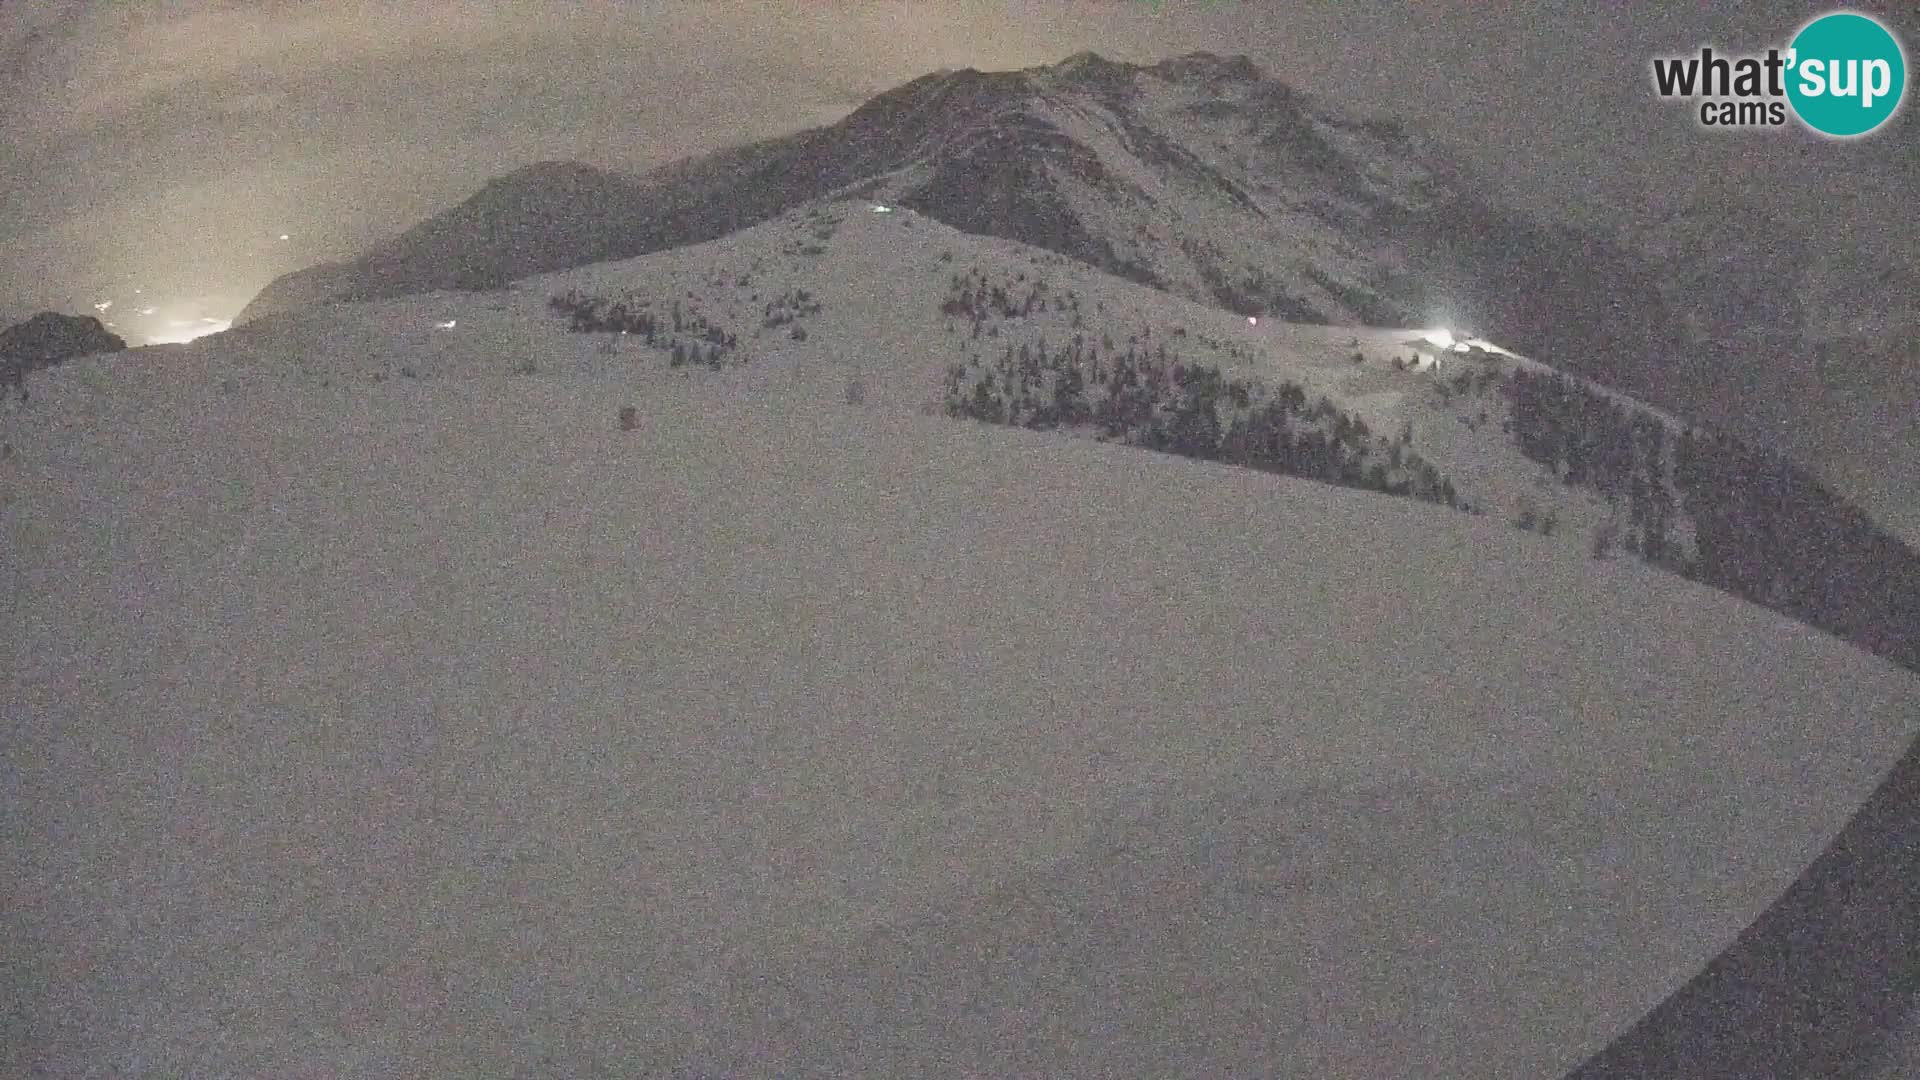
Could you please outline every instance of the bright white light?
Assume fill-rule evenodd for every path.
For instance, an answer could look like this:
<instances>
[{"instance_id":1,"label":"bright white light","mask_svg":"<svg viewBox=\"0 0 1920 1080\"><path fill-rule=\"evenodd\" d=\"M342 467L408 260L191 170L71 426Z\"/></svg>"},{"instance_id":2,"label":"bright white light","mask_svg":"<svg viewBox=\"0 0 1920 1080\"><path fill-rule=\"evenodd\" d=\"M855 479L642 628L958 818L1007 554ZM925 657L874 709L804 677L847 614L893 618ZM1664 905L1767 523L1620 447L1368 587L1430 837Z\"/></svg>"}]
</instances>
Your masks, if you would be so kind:
<instances>
[{"instance_id":1,"label":"bright white light","mask_svg":"<svg viewBox=\"0 0 1920 1080\"><path fill-rule=\"evenodd\" d=\"M289 234L280 234L278 238L281 241L287 241L291 238Z\"/></svg>"},{"instance_id":2,"label":"bright white light","mask_svg":"<svg viewBox=\"0 0 1920 1080\"><path fill-rule=\"evenodd\" d=\"M1498 347L1485 339L1475 338L1470 338L1465 344L1470 348L1490 352L1495 352L1499 351Z\"/></svg>"},{"instance_id":3,"label":"bright white light","mask_svg":"<svg viewBox=\"0 0 1920 1080\"><path fill-rule=\"evenodd\" d=\"M872 211L875 213L891 213L893 208L883 205L876 204L872 206Z\"/></svg>"},{"instance_id":4,"label":"bright white light","mask_svg":"<svg viewBox=\"0 0 1920 1080\"><path fill-rule=\"evenodd\" d=\"M196 322L187 320L169 320L168 324L171 329L160 334L150 335L147 343L151 345L185 343L230 329L231 320L213 319L204 317Z\"/></svg>"},{"instance_id":5,"label":"bright white light","mask_svg":"<svg viewBox=\"0 0 1920 1080\"><path fill-rule=\"evenodd\" d=\"M1257 317L1253 316L1249 316L1248 321L1249 325L1257 325L1258 321Z\"/></svg>"},{"instance_id":6,"label":"bright white light","mask_svg":"<svg viewBox=\"0 0 1920 1080\"><path fill-rule=\"evenodd\" d=\"M449 320L441 322L436 322L436 327L440 329L451 329L455 328L457 324L457 320Z\"/></svg>"},{"instance_id":7,"label":"bright white light","mask_svg":"<svg viewBox=\"0 0 1920 1080\"><path fill-rule=\"evenodd\" d=\"M157 312L157 308L153 307L148 307L139 310L139 314L146 316L151 316Z\"/></svg>"},{"instance_id":8,"label":"bright white light","mask_svg":"<svg viewBox=\"0 0 1920 1080\"><path fill-rule=\"evenodd\" d=\"M1455 344L1455 340L1450 330L1442 328L1429 331L1422 336L1424 340L1442 349L1452 349Z\"/></svg>"},{"instance_id":9,"label":"bright white light","mask_svg":"<svg viewBox=\"0 0 1920 1080\"><path fill-rule=\"evenodd\" d=\"M109 300L94 303L93 306L96 310L103 313L111 307L113 302Z\"/></svg>"}]
</instances>

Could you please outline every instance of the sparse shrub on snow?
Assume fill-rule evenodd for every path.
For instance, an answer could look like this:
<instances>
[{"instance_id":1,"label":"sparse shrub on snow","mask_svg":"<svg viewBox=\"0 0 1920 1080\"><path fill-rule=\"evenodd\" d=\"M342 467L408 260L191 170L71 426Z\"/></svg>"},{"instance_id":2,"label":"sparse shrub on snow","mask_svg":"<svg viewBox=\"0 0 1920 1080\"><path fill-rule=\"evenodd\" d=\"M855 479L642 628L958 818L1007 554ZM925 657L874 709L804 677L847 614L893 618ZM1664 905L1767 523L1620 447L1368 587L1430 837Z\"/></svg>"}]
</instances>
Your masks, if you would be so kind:
<instances>
[{"instance_id":1,"label":"sparse shrub on snow","mask_svg":"<svg viewBox=\"0 0 1920 1080\"><path fill-rule=\"evenodd\" d=\"M1604 560L1609 558L1617 542L1618 524L1608 519L1595 528L1590 549L1592 557L1597 560Z\"/></svg>"}]
</instances>

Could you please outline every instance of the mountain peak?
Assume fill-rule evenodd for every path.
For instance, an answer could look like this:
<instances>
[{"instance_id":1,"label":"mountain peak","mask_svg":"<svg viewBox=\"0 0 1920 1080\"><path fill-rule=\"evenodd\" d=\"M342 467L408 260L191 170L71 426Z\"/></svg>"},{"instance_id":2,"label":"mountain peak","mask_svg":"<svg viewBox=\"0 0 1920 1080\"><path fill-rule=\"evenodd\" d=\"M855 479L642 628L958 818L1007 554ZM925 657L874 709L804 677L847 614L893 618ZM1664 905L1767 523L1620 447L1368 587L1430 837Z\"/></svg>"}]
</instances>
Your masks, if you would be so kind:
<instances>
[{"instance_id":1,"label":"mountain peak","mask_svg":"<svg viewBox=\"0 0 1920 1080\"><path fill-rule=\"evenodd\" d=\"M1153 66L1150 71L1165 78L1180 81L1197 77L1211 80L1253 82L1263 78L1260 69L1245 55L1222 56L1208 51L1201 50L1165 60Z\"/></svg>"},{"instance_id":2,"label":"mountain peak","mask_svg":"<svg viewBox=\"0 0 1920 1080\"><path fill-rule=\"evenodd\" d=\"M1058 81L1077 86L1116 91L1131 89L1133 78L1141 69L1127 63L1111 60L1090 49L1072 55L1043 71Z\"/></svg>"},{"instance_id":3,"label":"mountain peak","mask_svg":"<svg viewBox=\"0 0 1920 1080\"><path fill-rule=\"evenodd\" d=\"M1084 50L1071 55L1054 65L1055 70L1070 71L1096 67L1106 67L1127 66L1111 60L1092 50Z\"/></svg>"}]
</instances>

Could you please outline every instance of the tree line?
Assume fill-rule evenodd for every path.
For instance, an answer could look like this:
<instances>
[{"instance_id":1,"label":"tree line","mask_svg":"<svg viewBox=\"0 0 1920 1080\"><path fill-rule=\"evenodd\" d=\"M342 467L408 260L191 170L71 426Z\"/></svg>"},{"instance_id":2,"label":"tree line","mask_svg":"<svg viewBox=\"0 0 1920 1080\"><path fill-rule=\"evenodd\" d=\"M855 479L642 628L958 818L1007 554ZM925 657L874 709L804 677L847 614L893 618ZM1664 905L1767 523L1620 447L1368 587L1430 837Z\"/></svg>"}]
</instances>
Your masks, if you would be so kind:
<instances>
[{"instance_id":1,"label":"tree line","mask_svg":"<svg viewBox=\"0 0 1920 1080\"><path fill-rule=\"evenodd\" d=\"M1226 377L1216 368L1186 363L1169 354L1164 343L1151 353L1129 344L1125 352L1106 352L1079 336L1053 350L1047 344L1010 346L991 362L976 356L948 368L944 397L947 415L1035 429L1086 428L1101 440L1468 509L1449 479L1411 450L1411 427L1392 440L1375 436L1364 422L1322 397L1311 403L1301 386L1288 380L1271 387L1260 381Z\"/></svg>"},{"instance_id":2,"label":"tree line","mask_svg":"<svg viewBox=\"0 0 1920 1080\"><path fill-rule=\"evenodd\" d=\"M1588 489L1629 510L1626 547L1642 558L1803 622L1916 671L1920 671L1920 557L1786 457L1726 434L1686 426L1677 432L1652 412L1629 406L1564 375L1515 370L1507 383L1512 404L1510 430L1521 453L1553 470L1566 485ZM1692 526L1695 542L1690 556L1671 540L1682 514Z\"/></svg>"}]
</instances>

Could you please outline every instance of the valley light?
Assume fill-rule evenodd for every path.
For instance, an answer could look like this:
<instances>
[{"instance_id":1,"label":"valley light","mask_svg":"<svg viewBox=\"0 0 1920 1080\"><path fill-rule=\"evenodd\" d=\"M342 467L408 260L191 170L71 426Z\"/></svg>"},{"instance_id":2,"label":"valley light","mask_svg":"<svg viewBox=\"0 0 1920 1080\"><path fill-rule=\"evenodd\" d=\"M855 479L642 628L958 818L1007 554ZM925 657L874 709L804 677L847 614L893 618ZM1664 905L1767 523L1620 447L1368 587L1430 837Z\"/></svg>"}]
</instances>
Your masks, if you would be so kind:
<instances>
[{"instance_id":1,"label":"valley light","mask_svg":"<svg viewBox=\"0 0 1920 1080\"><path fill-rule=\"evenodd\" d=\"M883 205L876 204L872 206L872 212L877 213L891 213L893 208Z\"/></svg>"},{"instance_id":2,"label":"valley light","mask_svg":"<svg viewBox=\"0 0 1920 1080\"><path fill-rule=\"evenodd\" d=\"M104 313L111 307L113 302L110 299L105 301L97 302L93 305L96 310Z\"/></svg>"},{"instance_id":3,"label":"valley light","mask_svg":"<svg viewBox=\"0 0 1920 1080\"><path fill-rule=\"evenodd\" d=\"M442 329L451 329L455 328L457 324L457 320L449 320L441 322L437 322L435 327Z\"/></svg>"},{"instance_id":4,"label":"valley light","mask_svg":"<svg viewBox=\"0 0 1920 1080\"><path fill-rule=\"evenodd\" d=\"M1249 325L1257 325L1257 317L1253 316L1249 316L1248 321Z\"/></svg>"},{"instance_id":5,"label":"valley light","mask_svg":"<svg viewBox=\"0 0 1920 1080\"><path fill-rule=\"evenodd\" d=\"M1450 330L1443 328L1438 328L1423 335L1424 340L1442 349L1454 349L1455 340Z\"/></svg>"},{"instance_id":6,"label":"valley light","mask_svg":"<svg viewBox=\"0 0 1920 1080\"><path fill-rule=\"evenodd\" d=\"M139 310L139 314L146 316L151 316L157 312L157 308L153 307L148 307Z\"/></svg>"},{"instance_id":7,"label":"valley light","mask_svg":"<svg viewBox=\"0 0 1920 1080\"><path fill-rule=\"evenodd\" d=\"M196 321L177 319L168 320L169 330L163 333L150 335L147 340L148 345L181 344L224 331L231 327L231 320L203 317Z\"/></svg>"}]
</instances>

